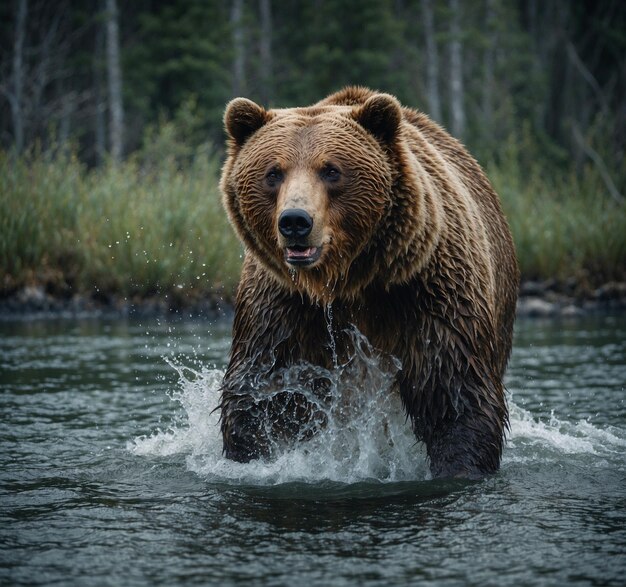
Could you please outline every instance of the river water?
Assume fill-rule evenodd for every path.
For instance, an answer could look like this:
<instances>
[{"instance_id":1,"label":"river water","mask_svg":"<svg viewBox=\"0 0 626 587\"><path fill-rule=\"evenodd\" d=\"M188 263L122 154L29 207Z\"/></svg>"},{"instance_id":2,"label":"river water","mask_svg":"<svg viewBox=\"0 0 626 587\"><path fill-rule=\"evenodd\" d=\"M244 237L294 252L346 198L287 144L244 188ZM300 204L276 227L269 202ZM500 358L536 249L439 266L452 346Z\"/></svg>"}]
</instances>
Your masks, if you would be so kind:
<instances>
[{"instance_id":1,"label":"river water","mask_svg":"<svg viewBox=\"0 0 626 587\"><path fill-rule=\"evenodd\" d=\"M222 458L217 416L218 388L229 347L229 323L204 321L6 320L0 323L0 585L172 586L185 585L526 585L624 585L626 574L626 315L555 321L521 320L517 322L515 346L507 378L512 423L500 473L476 483L430 481L423 448L414 442L394 396L385 393L389 380L375 360L368 363L348 394L337 398L357 407L342 410L322 434L267 463L236 464Z\"/></svg>"}]
</instances>

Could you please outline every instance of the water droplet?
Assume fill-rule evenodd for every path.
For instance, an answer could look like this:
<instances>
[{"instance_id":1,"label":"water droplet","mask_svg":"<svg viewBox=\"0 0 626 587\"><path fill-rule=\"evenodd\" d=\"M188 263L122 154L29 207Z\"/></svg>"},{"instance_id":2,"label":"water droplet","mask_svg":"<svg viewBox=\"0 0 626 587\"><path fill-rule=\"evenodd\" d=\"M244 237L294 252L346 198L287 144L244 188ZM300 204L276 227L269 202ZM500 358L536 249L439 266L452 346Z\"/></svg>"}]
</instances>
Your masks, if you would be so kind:
<instances>
[{"instance_id":1,"label":"water droplet","mask_svg":"<svg viewBox=\"0 0 626 587\"><path fill-rule=\"evenodd\" d=\"M332 303L328 303L325 307L325 315L327 327L330 339L330 347L332 354L334 367L338 367L338 361L336 349L336 342L333 329L333 320Z\"/></svg>"},{"instance_id":2,"label":"water droplet","mask_svg":"<svg viewBox=\"0 0 626 587\"><path fill-rule=\"evenodd\" d=\"M303 363L282 370L277 381L282 387L298 394L323 416L324 426L319 428L319 418L302 428L302 436L310 439L285 447L279 442L271 459L239 464L224 458L219 422L219 406L223 371L198 364L198 368L165 357L166 362L179 374L179 387L168 396L182 409L182 420L167 429L161 425L151 435L137 437L126 446L136 455L165 456L180 453L186 455L186 468L206 479L240 483L244 478L247 483L264 485L297 481L314 482L330 480L348 483L374 479L393 481L424 479L427 475L426 455L417 443L403 410L399 394L392 393L397 369L377 354L362 335L355 329L345 334L352 343L345 362L330 370L314 365ZM251 389L253 397L267 398L267 391L258 380L258 389ZM310 385L315 378L323 382L323 393ZM265 412L269 427L276 415Z\"/></svg>"}]
</instances>

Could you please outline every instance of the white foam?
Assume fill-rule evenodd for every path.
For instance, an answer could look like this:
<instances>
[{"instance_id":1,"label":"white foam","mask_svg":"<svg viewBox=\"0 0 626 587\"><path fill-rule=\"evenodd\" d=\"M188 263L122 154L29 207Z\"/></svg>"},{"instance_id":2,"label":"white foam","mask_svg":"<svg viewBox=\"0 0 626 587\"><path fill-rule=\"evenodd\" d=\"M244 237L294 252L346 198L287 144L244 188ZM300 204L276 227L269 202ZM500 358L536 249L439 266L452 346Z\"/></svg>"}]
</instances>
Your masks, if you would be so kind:
<instances>
[{"instance_id":1,"label":"white foam","mask_svg":"<svg viewBox=\"0 0 626 587\"><path fill-rule=\"evenodd\" d=\"M513 461L546 460L557 461L564 455L590 455L599 463L604 463L603 458L616 454L623 454L626 447L626 439L622 431L612 427L604 429L595 426L587 420L571 421L560 419L552 412L549 421L543 421L534 417L529 411L509 401L511 431L508 440L505 460Z\"/></svg>"},{"instance_id":2,"label":"white foam","mask_svg":"<svg viewBox=\"0 0 626 587\"><path fill-rule=\"evenodd\" d=\"M158 430L148 436L138 437L128 444L128 449L138 455L157 456L184 455L188 469L209 480L257 484L272 484L298 481L309 482L325 480L352 483L365 480L396 481L424 479L429 475L423 448L416 442L403 411L399 397L391 388L398 365L392 362L383 368L364 339L358 338L354 357L347 363L338 367L333 377L332 401L326 412L328 424L311 439L282 452L273 461L258 461L242 464L223 458L218 406L220 396L219 388L224 372L216 369L195 370L176 363L169 362L179 375L179 389L170 395L181 407L179 421L166 430ZM297 382L304 369L317 369L310 366L295 366L289 373L291 382Z\"/></svg>"},{"instance_id":3,"label":"white foam","mask_svg":"<svg viewBox=\"0 0 626 587\"><path fill-rule=\"evenodd\" d=\"M325 375L333 378L333 393L331 405L327 410L328 423L325 428L310 440L283 451L271 461L258 461L242 464L223 458L219 418L220 385L224 374L221 370L204 368L197 370L178 363L167 361L179 374L179 388L170 394L171 399L179 404L179 419L167 429L134 439L127 447L135 454L149 456L182 455L189 470L208 480L226 482L264 485L298 481L305 482L335 481L349 483L368 480L387 481L423 480L429 477L424 447L416 442L405 416L397 393L392 390L392 383L398 365L394 363L383 368L379 359L373 355L364 338L356 341L355 358ZM626 438L621 430L611 428L601 429L586 421L569 422L553 416L546 422L537 419L528 411L509 401L511 429L503 458L504 462L533 462L558 461L565 455L590 455L600 463L616 453L624 453ZM309 366L291 368L286 378L295 383L302 378L303 369L316 369Z\"/></svg>"},{"instance_id":4,"label":"white foam","mask_svg":"<svg viewBox=\"0 0 626 587\"><path fill-rule=\"evenodd\" d=\"M166 360L179 374L179 389L169 394L171 400L179 404L181 412L175 424L164 430L157 430L149 436L141 436L134 439L128 446L131 451L139 455L169 456L174 454L187 453L195 454L212 448L215 443L215 437L219 431L218 414L214 412L219 400L219 386L223 376L223 371L204 368L199 371L167 359Z\"/></svg>"}]
</instances>

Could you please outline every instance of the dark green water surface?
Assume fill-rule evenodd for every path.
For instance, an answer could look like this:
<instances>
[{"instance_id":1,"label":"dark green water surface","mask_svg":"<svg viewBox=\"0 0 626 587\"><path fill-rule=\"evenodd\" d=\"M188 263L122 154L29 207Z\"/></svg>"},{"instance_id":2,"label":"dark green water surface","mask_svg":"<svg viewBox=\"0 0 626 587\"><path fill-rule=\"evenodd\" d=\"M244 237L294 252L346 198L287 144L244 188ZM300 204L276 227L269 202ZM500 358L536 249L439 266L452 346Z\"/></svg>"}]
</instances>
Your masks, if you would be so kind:
<instances>
[{"instance_id":1,"label":"dark green water surface","mask_svg":"<svg viewBox=\"0 0 626 587\"><path fill-rule=\"evenodd\" d=\"M234 464L222 458L217 416L218 386L229 348L229 323L77 320L6 320L0 323L0 585L172 586L185 585L514 585L625 585L626 579L626 316L603 316L564 321L519 320L507 384L510 392L511 428L500 473L478 483L430 481L423 449L413 441L394 397L381 400L388 381L373 363L366 372L359 412L332 421L327 431L269 463Z\"/></svg>"}]
</instances>

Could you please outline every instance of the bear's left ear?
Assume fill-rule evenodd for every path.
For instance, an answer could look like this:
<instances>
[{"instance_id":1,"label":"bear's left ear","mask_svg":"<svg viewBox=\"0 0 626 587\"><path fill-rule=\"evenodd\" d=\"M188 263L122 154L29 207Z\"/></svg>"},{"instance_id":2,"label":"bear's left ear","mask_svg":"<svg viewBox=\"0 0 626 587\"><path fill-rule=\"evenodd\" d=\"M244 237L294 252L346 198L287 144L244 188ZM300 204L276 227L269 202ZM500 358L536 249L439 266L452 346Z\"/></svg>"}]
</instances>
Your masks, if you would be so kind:
<instances>
[{"instance_id":1,"label":"bear's left ear","mask_svg":"<svg viewBox=\"0 0 626 587\"><path fill-rule=\"evenodd\" d=\"M227 105L224 117L225 128L228 134L235 142L238 146L242 146L248 138L268 121L268 114L266 110L249 99L243 98L235 98Z\"/></svg>"},{"instance_id":2,"label":"bear's left ear","mask_svg":"<svg viewBox=\"0 0 626 587\"><path fill-rule=\"evenodd\" d=\"M396 138L402 118L402 113L401 106L396 98L388 94L377 94L372 96L361 106L355 109L353 116L356 121L373 135L377 139L382 142L388 144Z\"/></svg>"}]
</instances>

